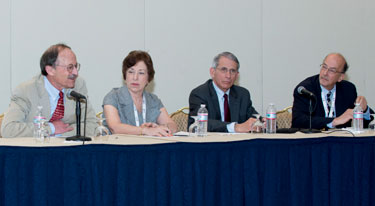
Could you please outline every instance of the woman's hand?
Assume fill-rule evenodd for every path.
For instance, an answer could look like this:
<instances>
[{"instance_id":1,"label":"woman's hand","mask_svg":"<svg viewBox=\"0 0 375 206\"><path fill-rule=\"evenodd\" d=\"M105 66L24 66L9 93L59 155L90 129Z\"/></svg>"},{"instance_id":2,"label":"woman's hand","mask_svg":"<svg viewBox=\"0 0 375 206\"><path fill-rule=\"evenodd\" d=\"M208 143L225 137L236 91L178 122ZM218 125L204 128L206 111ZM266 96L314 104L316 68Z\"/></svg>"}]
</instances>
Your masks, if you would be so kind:
<instances>
[{"instance_id":1,"label":"woman's hand","mask_svg":"<svg viewBox=\"0 0 375 206\"><path fill-rule=\"evenodd\" d=\"M172 136L172 133L168 127L163 125L158 125L154 123L145 123L140 126L143 128L143 134L151 136L156 136L163 137Z\"/></svg>"},{"instance_id":2,"label":"woman's hand","mask_svg":"<svg viewBox=\"0 0 375 206\"><path fill-rule=\"evenodd\" d=\"M150 122L145 122L147 123L144 123L139 127L144 128L145 128L149 127L154 128L158 127L158 124Z\"/></svg>"}]
</instances>

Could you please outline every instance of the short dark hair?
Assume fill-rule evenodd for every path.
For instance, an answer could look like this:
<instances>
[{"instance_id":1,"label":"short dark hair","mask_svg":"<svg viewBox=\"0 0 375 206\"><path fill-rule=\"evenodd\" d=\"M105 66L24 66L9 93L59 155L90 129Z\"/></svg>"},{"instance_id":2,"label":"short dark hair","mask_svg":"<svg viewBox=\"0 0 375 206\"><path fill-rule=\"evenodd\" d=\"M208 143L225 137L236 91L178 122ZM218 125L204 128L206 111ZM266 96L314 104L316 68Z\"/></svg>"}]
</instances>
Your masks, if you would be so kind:
<instances>
[{"instance_id":1,"label":"short dark hair","mask_svg":"<svg viewBox=\"0 0 375 206\"><path fill-rule=\"evenodd\" d=\"M348 71L349 66L346 61L345 59L345 63L343 69L343 73L346 73L347 69Z\"/></svg>"},{"instance_id":2,"label":"short dark hair","mask_svg":"<svg viewBox=\"0 0 375 206\"><path fill-rule=\"evenodd\" d=\"M70 47L65 44L61 43L50 46L45 52L44 52L40 60L40 66L42 75L47 76L48 74L46 71L45 67L48 66L54 66L58 57L59 52L66 48L71 49Z\"/></svg>"},{"instance_id":3,"label":"short dark hair","mask_svg":"<svg viewBox=\"0 0 375 206\"><path fill-rule=\"evenodd\" d=\"M127 70L139 62L142 61L144 62L147 68L148 77L148 81L150 82L153 80L155 72L152 60L150 56L147 52L139 50L134 50L129 53L123 61L122 70L124 80L126 80L126 74Z\"/></svg>"}]
</instances>

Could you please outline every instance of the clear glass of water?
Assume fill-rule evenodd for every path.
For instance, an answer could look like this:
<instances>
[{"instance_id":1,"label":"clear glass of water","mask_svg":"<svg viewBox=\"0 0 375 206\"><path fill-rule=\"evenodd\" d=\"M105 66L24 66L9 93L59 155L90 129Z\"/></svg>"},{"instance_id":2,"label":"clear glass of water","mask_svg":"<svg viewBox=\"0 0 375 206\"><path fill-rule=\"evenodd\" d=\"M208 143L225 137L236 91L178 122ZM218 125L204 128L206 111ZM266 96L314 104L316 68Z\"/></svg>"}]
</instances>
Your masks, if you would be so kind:
<instances>
[{"instance_id":1,"label":"clear glass of water","mask_svg":"<svg viewBox=\"0 0 375 206\"><path fill-rule=\"evenodd\" d=\"M260 114L255 114L256 118L256 122L253 123L251 133L253 134L260 133L264 133L265 129L264 125L261 120L260 118Z\"/></svg>"},{"instance_id":2,"label":"clear glass of water","mask_svg":"<svg viewBox=\"0 0 375 206\"><path fill-rule=\"evenodd\" d=\"M96 127L94 135L94 139L97 140L108 140L108 137L110 133L109 132L108 128L103 125L103 123L105 119L106 118L97 118L97 121L99 126L97 127Z\"/></svg>"},{"instance_id":3,"label":"clear glass of water","mask_svg":"<svg viewBox=\"0 0 375 206\"><path fill-rule=\"evenodd\" d=\"M198 120L198 116L192 116L190 117L194 119L194 123L190 125L189 130L189 136L197 136L198 124L199 124Z\"/></svg>"},{"instance_id":4,"label":"clear glass of water","mask_svg":"<svg viewBox=\"0 0 375 206\"><path fill-rule=\"evenodd\" d=\"M374 119L369 123L369 130L371 131L375 131L375 114L370 114L372 115Z\"/></svg>"}]
</instances>

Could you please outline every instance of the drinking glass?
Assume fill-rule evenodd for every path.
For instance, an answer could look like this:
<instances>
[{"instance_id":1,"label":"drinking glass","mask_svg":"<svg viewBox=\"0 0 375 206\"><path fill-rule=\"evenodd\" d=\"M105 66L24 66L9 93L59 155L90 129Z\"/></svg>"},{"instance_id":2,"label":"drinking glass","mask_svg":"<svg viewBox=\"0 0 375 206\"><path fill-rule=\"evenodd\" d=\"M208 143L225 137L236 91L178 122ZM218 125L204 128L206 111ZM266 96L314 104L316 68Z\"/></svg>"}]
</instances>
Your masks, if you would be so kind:
<instances>
[{"instance_id":1,"label":"drinking glass","mask_svg":"<svg viewBox=\"0 0 375 206\"><path fill-rule=\"evenodd\" d=\"M374 119L370 122L368 127L370 131L374 131L375 129L375 114L370 114L372 115Z\"/></svg>"},{"instance_id":2,"label":"drinking glass","mask_svg":"<svg viewBox=\"0 0 375 206\"><path fill-rule=\"evenodd\" d=\"M109 132L108 128L103 125L103 123L105 119L106 118L102 118L100 117L96 119L98 120L97 121L99 126L97 127L96 128L94 134L94 139L97 140L108 140L108 137L110 133Z\"/></svg>"},{"instance_id":3,"label":"drinking glass","mask_svg":"<svg viewBox=\"0 0 375 206\"><path fill-rule=\"evenodd\" d=\"M253 134L260 133L264 133L265 128L263 123L260 118L260 115L259 114L255 114L256 119L257 120L253 123L251 133Z\"/></svg>"},{"instance_id":4,"label":"drinking glass","mask_svg":"<svg viewBox=\"0 0 375 206\"><path fill-rule=\"evenodd\" d=\"M197 136L198 124L199 124L198 120L198 116L192 116L190 117L194 119L194 123L190 125L189 130L189 135L192 136Z\"/></svg>"}]
</instances>

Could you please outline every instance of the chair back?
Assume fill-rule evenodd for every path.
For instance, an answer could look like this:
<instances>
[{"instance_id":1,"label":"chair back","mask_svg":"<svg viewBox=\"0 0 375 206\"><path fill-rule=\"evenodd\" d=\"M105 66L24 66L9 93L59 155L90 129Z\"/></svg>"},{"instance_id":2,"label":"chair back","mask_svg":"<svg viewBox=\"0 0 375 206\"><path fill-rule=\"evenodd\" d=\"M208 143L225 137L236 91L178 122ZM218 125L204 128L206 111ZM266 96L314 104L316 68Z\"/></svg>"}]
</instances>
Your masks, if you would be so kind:
<instances>
[{"instance_id":1,"label":"chair back","mask_svg":"<svg viewBox=\"0 0 375 206\"><path fill-rule=\"evenodd\" d=\"M278 129L285 128L291 128L292 118L292 110L291 112L292 106L290 106L280 111L277 111L277 123Z\"/></svg>"},{"instance_id":2,"label":"chair back","mask_svg":"<svg viewBox=\"0 0 375 206\"><path fill-rule=\"evenodd\" d=\"M0 115L0 139L2 137L1 133L1 129L2 123L4 117L4 113L3 113L1 114Z\"/></svg>"},{"instance_id":3,"label":"chair back","mask_svg":"<svg viewBox=\"0 0 375 206\"><path fill-rule=\"evenodd\" d=\"M188 119L188 115L189 107L183 107L170 115L171 119L177 124L177 131L187 131Z\"/></svg>"},{"instance_id":4,"label":"chair back","mask_svg":"<svg viewBox=\"0 0 375 206\"><path fill-rule=\"evenodd\" d=\"M99 112L96 114L96 117L100 119L101 118L103 117L103 111Z\"/></svg>"}]
</instances>

